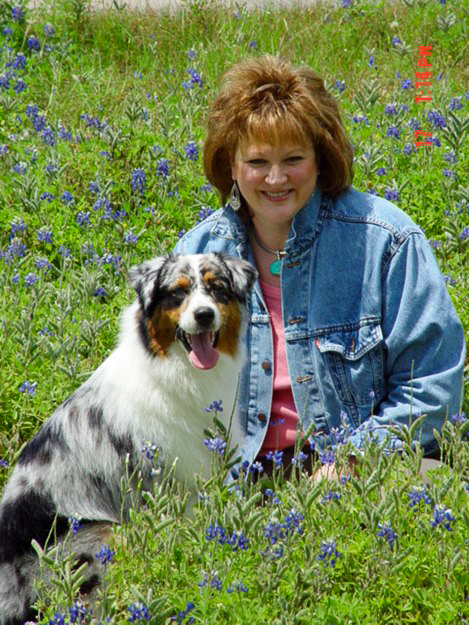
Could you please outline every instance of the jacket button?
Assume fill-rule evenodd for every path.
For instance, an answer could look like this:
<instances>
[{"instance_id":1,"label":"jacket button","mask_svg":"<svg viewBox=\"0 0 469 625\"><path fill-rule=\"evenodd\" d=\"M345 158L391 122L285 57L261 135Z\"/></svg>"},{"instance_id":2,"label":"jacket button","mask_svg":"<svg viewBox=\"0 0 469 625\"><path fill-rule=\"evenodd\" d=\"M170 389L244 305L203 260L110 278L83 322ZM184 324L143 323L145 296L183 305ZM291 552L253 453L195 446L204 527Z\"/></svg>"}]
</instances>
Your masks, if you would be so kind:
<instances>
[{"instance_id":1,"label":"jacket button","mask_svg":"<svg viewBox=\"0 0 469 625\"><path fill-rule=\"evenodd\" d=\"M259 412L257 416L258 420L263 423L266 421L266 414L263 412Z\"/></svg>"},{"instance_id":2,"label":"jacket button","mask_svg":"<svg viewBox=\"0 0 469 625\"><path fill-rule=\"evenodd\" d=\"M271 369L271 364L269 360L266 360L262 362L262 368L267 371Z\"/></svg>"}]
</instances>

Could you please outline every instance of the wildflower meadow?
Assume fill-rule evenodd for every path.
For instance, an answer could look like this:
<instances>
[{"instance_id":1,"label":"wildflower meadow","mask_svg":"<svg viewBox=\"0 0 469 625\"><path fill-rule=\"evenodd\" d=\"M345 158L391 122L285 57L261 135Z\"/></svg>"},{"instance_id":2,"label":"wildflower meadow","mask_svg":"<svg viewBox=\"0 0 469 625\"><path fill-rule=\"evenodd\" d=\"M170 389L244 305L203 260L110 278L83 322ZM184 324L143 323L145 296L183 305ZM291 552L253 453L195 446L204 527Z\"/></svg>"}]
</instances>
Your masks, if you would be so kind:
<instances>
[{"instance_id":1,"label":"wildflower meadow","mask_svg":"<svg viewBox=\"0 0 469 625\"><path fill-rule=\"evenodd\" d=\"M390 199L414 219L430 240L453 301L469 337L469 72L469 12L465 0L421 0L317 2L307 9L244 8L242 2L223 7L213 0L186 0L179 12L129 12L123 0L115 0L111 9L96 13L88 0L45 0L31 9L25 0L0 0L0 485L4 484L23 444L114 348L121 311L135 296L125 276L129 267L155 255L169 252L183 233L220 206L216 194L204 178L202 160L206 111L217 89L220 74L245 55L278 54L319 71L338 100L355 150L355 187ZM284 480L281 454L276 454L274 477L265 479L261 465L245 466L238 481L229 485L225 479L237 454L215 420L213 432L201 433L213 455L213 477L200 485L197 504L188 515L189 494L160 469L155 441L142 441L142 453L155 471L154 491L141 493L146 505L132 511L131 522L116 529L114 541L95 554L108 571L93 609L79 595L81 571L56 559L56 550L40 554L41 566L51 570L53 582L37 602L41 624L95 623L328 625L469 624L469 395L468 386L459 414L449 415L439 438L445 463L424 481L419 471L423 451L413 443L419 424L409 413L409 425L397 432L403 441L403 452L389 456L374 443L372 431L354 474L349 471L348 423L336 434L336 444L318 457L317 464L335 462L343 468L340 479L312 482L301 470L302 456L296 458L298 470L291 480ZM80 531L80 518L70 518L70 533ZM223 410L214 388L213 416Z\"/></svg>"}]
</instances>

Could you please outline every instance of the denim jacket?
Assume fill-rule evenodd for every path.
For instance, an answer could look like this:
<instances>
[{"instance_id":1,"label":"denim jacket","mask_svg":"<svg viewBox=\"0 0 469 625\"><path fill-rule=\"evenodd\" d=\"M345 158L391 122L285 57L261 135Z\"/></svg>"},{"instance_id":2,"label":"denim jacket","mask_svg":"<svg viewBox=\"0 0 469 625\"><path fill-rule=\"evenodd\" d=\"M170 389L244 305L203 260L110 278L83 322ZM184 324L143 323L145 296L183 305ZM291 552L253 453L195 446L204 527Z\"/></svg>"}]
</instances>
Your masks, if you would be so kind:
<instances>
[{"instance_id":1,"label":"denim jacket","mask_svg":"<svg viewBox=\"0 0 469 625\"><path fill-rule=\"evenodd\" d=\"M441 430L444 420L460 410L465 352L464 333L431 248L422 231L403 211L384 199L349 188L333 200L316 189L309 201L294 218L285 249L288 255L282 262L281 283L287 358L295 404L304 432L315 423L310 440L318 450L333 442L338 428L349 422L349 440L360 449L370 436L390 449L397 449L401 443L388 426L408 426L419 415L428 415L416 436L428 454L438 447L432 429ZM242 460L252 463L261 449L269 422L273 388L273 341L269 315L258 281L250 299L250 318L247 336L248 361L241 375L237 408L247 434L242 450ZM176 254L220 252L254 261L245 224L229 205L210 216L184 236L175 247Z\"/></svg>"}]
</instances>

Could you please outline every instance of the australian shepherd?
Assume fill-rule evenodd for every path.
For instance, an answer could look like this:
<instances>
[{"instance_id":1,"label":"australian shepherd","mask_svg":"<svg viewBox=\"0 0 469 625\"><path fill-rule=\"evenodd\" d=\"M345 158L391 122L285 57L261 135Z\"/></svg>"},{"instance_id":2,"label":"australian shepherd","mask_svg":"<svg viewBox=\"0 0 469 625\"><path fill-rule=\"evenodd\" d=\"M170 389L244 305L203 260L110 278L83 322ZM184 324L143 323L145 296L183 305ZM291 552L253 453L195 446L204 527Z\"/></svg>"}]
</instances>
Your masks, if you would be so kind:
<instances>
[{"instance_id":1,"label":"australian shepherd","mask_svg":"<svg viewBox=\"0 0 469 625\"><path fill-rule=\"evenodd\" d=\"M58 539L69 534L70 518L85 520L84 528L76 533L73 547L79 564L90 564L83 591L89 591L100 582L96 554L109 539L111 524L126 518L126 502L122 500L121 481L129 470L141 470L144 488L151 491L153 478L142 453L142 441L150 441L158 447L158 461L169 467L177 459L174 476L194 491L196 474L209 477L210 451L204 444L203 430L212 424L212 416L206 409L214 401L223 400L224 411L218 415L227 427L235 401L238 379L244 358L244 332L246 324L246 302L256 277L255 269L246 261L212 253L208 254L156 258L130 270L129 278L137 294L137 301L124 312L118 346L82 386L55 411L35 437L24 448L6 486L0 505L0 625L19 624L32 617L31 606L37 598L34 580L38 577L37 556L30 546L33 539L43 547L52 533ZM234 445L242 441L242 430L237 417L231 419L231 437Z\"/></svg>"}]
</instances>

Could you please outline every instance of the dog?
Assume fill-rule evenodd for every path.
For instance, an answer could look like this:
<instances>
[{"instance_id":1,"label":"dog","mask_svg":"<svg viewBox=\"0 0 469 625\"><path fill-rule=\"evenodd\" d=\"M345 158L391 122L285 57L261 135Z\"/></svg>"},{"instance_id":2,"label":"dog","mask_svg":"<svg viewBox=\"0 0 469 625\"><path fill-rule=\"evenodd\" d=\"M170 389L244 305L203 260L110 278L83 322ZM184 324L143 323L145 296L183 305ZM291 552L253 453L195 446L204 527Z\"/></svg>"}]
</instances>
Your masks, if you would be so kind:
<instances>
[{"instance_id":1,"label":"dog","mask_svg":"<svg viewBox=\"0 0 469 625\"><path fill-rule=\"evenodd\" d=\"M112 533L112 524L128 516L128 505L122 498L121 481L128 471L140 470L144 489L152 490L153 479L150 466L142 453L142 441L151 441L158 449L158 461L165 467L175 463L174 476L194 491L196 473L208 478L211 461L210 451L204 443L203 429L211 426L213 415L206 409L214 400L223 402L223 412L218 415L228 429L231 412L235 404L238 379L245 358L244 333L247 322L247 301L257 274L252 265L246 261L216 253L197 255L158 257L129 270L129 278L138 298L123 314L118 346L83 385L57 409L23 450L7 484L0 505L0 625L16 625L34 617L30 607L37 599L34 581L39 576L38 559L30 545L33 538L44 548L51 533L58 539L70 534L70 518L81 518L86 524L75 536L73 548L78 564L90 564L82 592L90 592L100 583L96 554ZM231 438L233 445L241 442L244 432L235 414L231 419Z\"/></svg>"}]
</instances>

